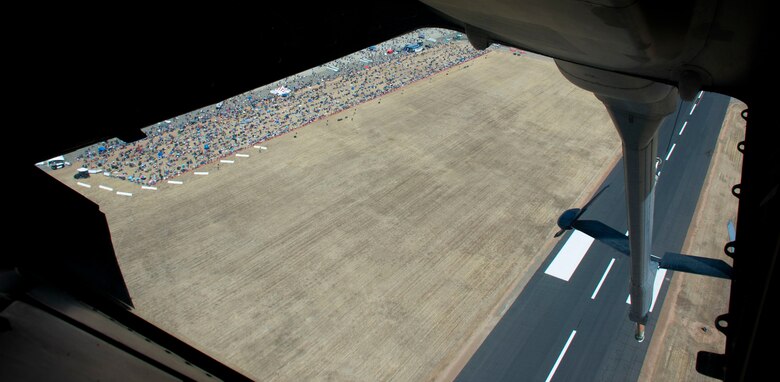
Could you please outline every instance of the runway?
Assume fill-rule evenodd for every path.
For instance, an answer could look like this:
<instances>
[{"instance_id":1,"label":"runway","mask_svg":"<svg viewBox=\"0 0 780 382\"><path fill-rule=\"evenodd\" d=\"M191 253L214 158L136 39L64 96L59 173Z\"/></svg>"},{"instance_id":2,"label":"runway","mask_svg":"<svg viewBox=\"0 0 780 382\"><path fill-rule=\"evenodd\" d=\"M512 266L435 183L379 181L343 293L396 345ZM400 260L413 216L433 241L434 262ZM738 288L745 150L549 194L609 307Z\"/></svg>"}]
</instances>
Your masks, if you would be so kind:
<instances>
[{"instance_id":1,"label":"runway","mask_svg":"<svg viewBox=\"0 0 780 382\"><path fill-rule=\"evenodd\" d=\"M634 324L628 320L628 299L629 258L601 243L584 239L582 233L570 232L563 236L542 265L457 377L456 381L572 381L637 380L652 337L672 272L659 273L659 292L651 313L644 343L634 341ZM659 133L658 155L663 159L656 190L653 254L659 256L667 252L680 252L694 212L730 98L714 93L700 93L693 102L680 102L677 112L666 119ZM598 220L622 232L627 231L622 161L613 168L602 186L610 185L584 214L582 218ZM576 251L587 251L584 256Z\"/></svg>"}]
</instances>

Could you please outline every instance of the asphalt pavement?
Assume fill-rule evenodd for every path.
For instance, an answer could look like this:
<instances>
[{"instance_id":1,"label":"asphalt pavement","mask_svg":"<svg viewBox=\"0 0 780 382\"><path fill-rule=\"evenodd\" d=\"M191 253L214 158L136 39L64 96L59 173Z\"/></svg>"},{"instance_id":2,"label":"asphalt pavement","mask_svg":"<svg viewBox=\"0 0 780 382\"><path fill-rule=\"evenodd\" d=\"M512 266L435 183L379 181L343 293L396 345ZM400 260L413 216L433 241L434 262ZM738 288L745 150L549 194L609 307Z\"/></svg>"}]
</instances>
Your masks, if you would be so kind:
<instances>
[{"instance_id":1,"label":"asphalt pavement","mask_svg":"<svg viewBox=\"0 0 780 382\"><path fill-rule=\"evenodd\" d=\"M544 273L572 233L563 236L494 329L458 375L456 381L630 381L637 380L661 310L672 272L659 277L660 292L651 313L644 343L634 341L634 323L628 320L628 290L630 258L597 241L592 244L567 281ZM701 97L690 102L680 101L677 112L666 119L659 132L658 155L663 159L656 189L653 254L660 257L667 252L680 252L685 239L717 140L730 98L714 93L702 93ZM626 232L627 222L622 160L614 167L602 186L610 185L583 215L581 219L598 220L621 232Z\"/></svg>"}]
</instances>

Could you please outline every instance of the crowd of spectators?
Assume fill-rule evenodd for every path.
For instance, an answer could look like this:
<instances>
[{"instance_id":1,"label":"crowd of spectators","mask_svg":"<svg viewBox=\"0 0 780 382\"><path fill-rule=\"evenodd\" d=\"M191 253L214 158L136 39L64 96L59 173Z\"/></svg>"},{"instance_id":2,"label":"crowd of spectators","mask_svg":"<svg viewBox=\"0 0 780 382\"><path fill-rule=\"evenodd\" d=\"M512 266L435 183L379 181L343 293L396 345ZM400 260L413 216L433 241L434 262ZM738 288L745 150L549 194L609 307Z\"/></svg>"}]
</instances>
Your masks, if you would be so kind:
<instances>
[{"instance_id":1,"label":"crowd of spectators","mask_svg":"<svg viewBox=\"0 0 780 382\"><path fill-rule=\"evenodd\" d=\"M114 139L88 148L75 160L91 170L101 170L105 174L145 185L152 185L215 161L241 150L317 120L376 98L401 87L483 54L462 41L439 41L420 52L400 52L388 54L385 46L359 52L341 59L328 65L339 69L306 72L232 98L215 106L208 107L144 129L148 137L135 142L127 143ZM281 84L292 90L287 96L271 95L268 90ZM406 42L417 37L415 32L384 44L397 47L399 42Z\"/></svg>"}]
</instances>

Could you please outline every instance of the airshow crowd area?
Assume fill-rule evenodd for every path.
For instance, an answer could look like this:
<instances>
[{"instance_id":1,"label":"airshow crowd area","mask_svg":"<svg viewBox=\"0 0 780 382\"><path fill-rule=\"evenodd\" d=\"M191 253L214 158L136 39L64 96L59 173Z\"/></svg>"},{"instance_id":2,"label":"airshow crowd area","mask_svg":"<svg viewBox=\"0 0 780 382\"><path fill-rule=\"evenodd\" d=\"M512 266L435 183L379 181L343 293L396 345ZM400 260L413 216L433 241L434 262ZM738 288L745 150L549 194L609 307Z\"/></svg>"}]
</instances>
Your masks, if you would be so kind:
<instances>
[{"instance_id":1,"label":"airshow crowd area","mask_svg":"<svg viewBox=\"0 0 780 382\"><path fill-rule=\"evenodd\" d=\"M96 203L106 216L116 256L138 315L257 380L397 380L406 381L446 379L478 346L552 248L559 212L585 202L620 155L620 140L602 104L591 94L566 81L551 60L495 47L481 53L444 32L422 31L336 61L226 101L147 128L148 138L129 144L113 141L92 146L75 164L110 173L77 181L68 167L48 173ZM124 198L108 191L170 182L175 175L182 183ZM418 52L386 54L388 50L420 41L431 45ZM257 151L251 145L262 141L267 150Z\"/></svg>"},{"instance_id":2,"label":"airshow crowd area","mask_svg":"<svg viewBox=\"0 0 780 382\"><path fill-rule=\"evenodd\" d=\"M172 120L164 121L146 129L147 137L131 144L114 139L89 147L75 158L75 163L89 170L143 185L151 186L231 155L239 151L331 115L377 98L409 84L477 57L485 53L473 49L455 33L442 30L426 30L410 34L323 65L324 71L307 71L279 82L277 87L263 87Z\"/></svg>"}]
</instances>

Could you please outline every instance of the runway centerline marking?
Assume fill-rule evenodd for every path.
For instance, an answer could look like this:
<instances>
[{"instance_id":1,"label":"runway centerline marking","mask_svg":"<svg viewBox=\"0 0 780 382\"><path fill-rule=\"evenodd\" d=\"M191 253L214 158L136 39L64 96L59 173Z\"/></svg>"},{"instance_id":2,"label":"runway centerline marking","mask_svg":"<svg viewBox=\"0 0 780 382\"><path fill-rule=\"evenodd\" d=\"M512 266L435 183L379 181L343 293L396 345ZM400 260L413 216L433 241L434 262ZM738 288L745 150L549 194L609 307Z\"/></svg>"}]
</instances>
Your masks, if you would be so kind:
<instances>
[{"instance_id":1,"label":"runway centerline marking","mask_svg":"<svg viewBox=\"0 0 780 382\"><path fill-rule=\"evenodd\" d=\"M576 334L576 330L573 330L568 339L551 370L546 379L545 382L548 382L552 380L553 376L560 364L565 354L573 339Z\"/></svg>"},{"instance_id":2,"label":"runway centerline marking","mask_svg":"<svg viewBox=\"0 0 780 382\"><path fill-rule=\"evenodd\" d=\"M665 159L667 161L668 161L674 150L676 146L676 142L675 144L673 144L668 153Z\"/></svg>"},{"instance_id":3,"label":"runway centerline marking","mask_svg":"<svg viewBox=\"0 0 780 382\"><path fill-rule=\"evenodd\" d=\"M667 269L659 268L656 273L653 285L653 296L649 312L652 312L662 285L665 276L667 272ZM626 301L627 305L631 303L631 298L630 293Z\"/></svg>"},{"instance_id":4,"label":"runway centerline marking","mask_svg":"<svg viewBox=\"0 0 780 382\"><path fill-rule=\"evenodd\" d=\"M99 185L99 188L105 190L109 191L113 191L113 188L101 185Z\"/></svg>"},{"instance_id":5,"label":"runway centerline marking","mask_svg":"<svg viewBox=\"0 0 780 382\"><path fill-rule=\"evenodd\" d=\"M91 185L85 183L79 182L77 182L78 185L83 187L90 188L91 188Z\"/></svg>"},{"instance_id":6,"label":"runway centerline marking","mask_svg":"<svg viewBox=\"0 0 780 382\"><path fill-rule=\"evenodd\" d=\"M591 297L592 300L594 300L598 293L602 285L605 280L615 261L615 258L612 258L602 277L599 282L594 291Z\"/></svg>"},{"instance_id":7,"label":"runway centerline marking","mask_svg":"<svg viewBox=\"0 0 780 382\"><path fill-rule=\"evenodd\" d=\"M694 111L697 105L697 103L695 103L691 109L689 115L693 115L692 114Z\"/></svg>"},{"instance_id":8,"label":"runway centerline marking","mask_svg":"<svg viewBox=\"0 0 780 382\"><path fill-rule=\"evenodd\" d=\"M559 251L555 258L545 270L545 274L558 278L565 281L568 281L578 266L584 256L592 244L595 239L575 229L570 237Z\"/></svg>"},{"instance_id":9,"label":"runway centerline marking","mask_svg":"<svg viewBox=\"0 0 780 382\"><path fill-rule=\"evenodd\" d=\"M686 127L688 122L686 121L685 121L679 133L678 134L678 135L682 135Z\"/></svg>"}]
</instances>

